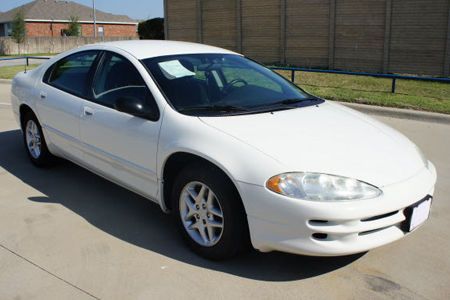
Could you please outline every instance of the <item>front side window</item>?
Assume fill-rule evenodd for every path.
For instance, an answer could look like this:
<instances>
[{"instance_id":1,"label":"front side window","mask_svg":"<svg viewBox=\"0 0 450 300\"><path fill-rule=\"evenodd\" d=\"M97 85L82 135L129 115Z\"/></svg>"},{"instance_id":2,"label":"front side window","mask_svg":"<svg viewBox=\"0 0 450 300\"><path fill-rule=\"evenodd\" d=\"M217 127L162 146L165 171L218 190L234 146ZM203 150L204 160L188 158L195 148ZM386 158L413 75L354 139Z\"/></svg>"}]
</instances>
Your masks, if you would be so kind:
<instances>
[{"instance_id":1,"label":"front side window","mask_svg":"<svg viewBox=\"0 0 450 300\"><path fill-rule=\"evenodd\" d=\"M134 66L126 59L113 53L107 52L94 79L92 88L93 92L94 102L113 108L116 100L121 97L130 96L141 98L147 97L147 88L144 81Z\"/></svg>"},{"instance_id":2,"label":"front side window","mask_svg":"<svg viewBox=\"0 0 450 300\"><path fill-rule=\"evenodd\" d=\"M156 103L152 95L140 74L133 64L125 58L117 54L110 52L106 52L94 77L92 88L92 100L97 103L112 108L116 108L117 101L121 99L130 99L127 101L136 101L148 105L153 112L157 112L158 111Z\"/></svg>"},{"instance_id":3,"label":"front side window","mask_svg":"<svg viewBox=\"0 0 450 300\"><path fill-rule=\"evenodd\" d=\"M46 82L55 87L81 97L86 97L87 90L89 83L89 76L93 65L98 53L97 51L85 51L87 52L82 52L71 55L62 59L55 64Z\"/></svg>"},{"instance_id":4,"label":"front side window","mask_svg":"<svg viewBox=\"0 0 450 300\"><path fill-rule=\"evenodd\" d=\"M217 115L227 113L245 113L260 112L270 110L286 109L313 104L322 101L308 94L270 70L242 56L229 54L187 54L150 58L142 61L153 76L170 103L180 112L192 115Z\"/></svg>"}]
</instances>

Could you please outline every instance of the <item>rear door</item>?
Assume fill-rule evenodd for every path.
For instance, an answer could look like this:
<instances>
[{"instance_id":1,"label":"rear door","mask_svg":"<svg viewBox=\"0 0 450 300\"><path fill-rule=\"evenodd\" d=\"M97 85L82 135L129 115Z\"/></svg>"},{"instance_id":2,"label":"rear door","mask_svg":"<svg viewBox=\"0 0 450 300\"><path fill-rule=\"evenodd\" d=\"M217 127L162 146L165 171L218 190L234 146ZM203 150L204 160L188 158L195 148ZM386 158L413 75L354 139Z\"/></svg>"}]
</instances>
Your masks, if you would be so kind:
<instances>
[{"instance_id":1,"label":"rear door","mask_svg":"<svg viewBox=\"0 0 450 300\"><path fill-rule=\"evenodd\" d=\"M128 59L117 53L105 51L101 59L92 83L90 100L84 100L82 108L82 115L80 123L80 134L84 149L84 161L92 169L99 173L103 174L114 181L150 198L155 199L157 194L157 188L156 157L158 138L161 122L157 105L150 91L138 70ZM114 105L117 98L142 98L159 114L153 119L145 119L116 110Z\"/></svg>"},{"instance_id":2,"label":"rear door","mask_svg":"<svg viewBox=\"0 0 450 300\"><path fill-rule=\"evenodd\" d=\"M41 124L45 131L49 146L53 150L68 157L78 161L82 158L82 154L80 146L79 119L81 114L82 104L87 95L89 85L96 63L99 54L99 50L78 52L61 59L49 68L44 75L43 82L39 83L38 86L40 95L36 105Z\"/></svg>"}]
</instances>

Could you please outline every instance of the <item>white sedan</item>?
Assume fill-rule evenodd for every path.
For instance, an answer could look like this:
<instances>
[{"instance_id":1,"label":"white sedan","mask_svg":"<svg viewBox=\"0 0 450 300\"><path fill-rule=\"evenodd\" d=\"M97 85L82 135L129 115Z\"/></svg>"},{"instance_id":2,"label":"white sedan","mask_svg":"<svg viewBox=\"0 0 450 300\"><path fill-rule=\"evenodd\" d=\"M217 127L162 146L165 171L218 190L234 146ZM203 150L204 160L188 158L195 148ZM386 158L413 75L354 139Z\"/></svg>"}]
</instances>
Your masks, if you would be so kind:
<instances>
[{"instance_id":1,"label":"white sedan","mask_svg":"<svg viewBox=\"0 0 450 300\"><path fill-rule=\"evenodd\" d=\"M16 76L12 85L13 111L22 129L25 146L32 163L40 167L53 163L56 157L65 158L159 204L163 211L172 213L187 244L198 254L213 259L225 259L251 246L263 252L275 250L299 254L323 256L343 255L361 252L398 240L417 228L428 218L436 177L435 168L414 144L400 133L365 115L309 94L265 67L236 53L223 49L199 44L165 41L123 41L85 46L58 55L36 69Z\"/></svg>"}]
</instances>

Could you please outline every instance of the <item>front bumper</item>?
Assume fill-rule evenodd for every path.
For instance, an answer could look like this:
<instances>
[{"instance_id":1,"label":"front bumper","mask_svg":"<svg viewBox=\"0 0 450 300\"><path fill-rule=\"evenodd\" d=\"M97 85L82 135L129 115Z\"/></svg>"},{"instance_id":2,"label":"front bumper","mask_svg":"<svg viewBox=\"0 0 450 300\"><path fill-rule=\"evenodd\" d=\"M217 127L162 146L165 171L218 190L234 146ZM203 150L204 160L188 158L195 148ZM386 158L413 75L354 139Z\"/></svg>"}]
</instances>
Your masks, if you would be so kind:
<instances>
[{"instance_id":1,"label":"front bumper","mask_svg":"<svg viewBox=\"0 0 450 300\"><path fill-rule=\"evenodd\" d=\"M436 178L436 170L430 161L428 168L424 168L416 175L402 182L382 187L383 195L374 199L353 201L331 202L317 202L294 199L270 192L265 187L239 182L239 189L246 209L252 243L255 248L263 252L274 250L298 254L320 256L337 256L363 252L394 241L403 237L407 234L401 229L401 224L405 219L404 210L415 203L429 195L433 195Z\"/></svg>"}]
</instances>

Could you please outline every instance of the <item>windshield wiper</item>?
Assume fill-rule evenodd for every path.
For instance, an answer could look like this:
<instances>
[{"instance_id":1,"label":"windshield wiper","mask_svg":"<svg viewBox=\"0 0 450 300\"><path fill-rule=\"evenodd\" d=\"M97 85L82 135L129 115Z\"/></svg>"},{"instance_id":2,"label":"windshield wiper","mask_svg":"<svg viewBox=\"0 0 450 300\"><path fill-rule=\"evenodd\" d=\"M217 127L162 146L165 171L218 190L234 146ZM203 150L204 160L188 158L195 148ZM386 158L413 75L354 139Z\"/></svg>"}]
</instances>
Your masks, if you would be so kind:
<instances>
[{"instance_id":1,"label":"windshield wiper","mask_svg":"<svg viewBox=\"0 0 450 300\"><path fill-rule=\"evenodd\" d=\"M179 109L180 112L190 112L194 111L209 112L237 112L248 111L248 109L241 107L229 105L204 105L202 106L195 106L183 108Z\"/></svg>"},{"instance_id":2,"label":"windshield wiper","mask_svg":"<svg viewBox=\"0 0 450 300\"><path fill-rule=\"evenodd\" d=\"M286 105L295 104L300 102L305 101L305 99L293 98L289 99L285 99L274 103L272 104L279 104Z\"/></svg>"},{"instance_id":3,"label":"windshield wiper","mask_svg":"<svg viewBox=\"0 0 450 300\"><path fill-rule=\"evenodd\" d=\"M312 101L316 101L320 99L313 97L310 97L306 98L295 98L285 99L271 104L274 105L287 105L296 104L301 102Z\"/></svg>"},{"instance_id":4,"label":"windshield wiper","mask_svg":"<svg viewBox=\"0 0 450 300\"><path fill-rule=\"evenodd\" d=\"M301 106L303 105L298 105L296 104L304 103L308 103L318 101L324 101L320 99L315 97L309 97L307 98L291 98L278 101L270 103L259 105L251 107L253 109L258 112L269 112L279 110L283 110L296 108ZM307 105L309 104L304 104Z\"/></svg>"}]
</instances>

